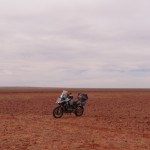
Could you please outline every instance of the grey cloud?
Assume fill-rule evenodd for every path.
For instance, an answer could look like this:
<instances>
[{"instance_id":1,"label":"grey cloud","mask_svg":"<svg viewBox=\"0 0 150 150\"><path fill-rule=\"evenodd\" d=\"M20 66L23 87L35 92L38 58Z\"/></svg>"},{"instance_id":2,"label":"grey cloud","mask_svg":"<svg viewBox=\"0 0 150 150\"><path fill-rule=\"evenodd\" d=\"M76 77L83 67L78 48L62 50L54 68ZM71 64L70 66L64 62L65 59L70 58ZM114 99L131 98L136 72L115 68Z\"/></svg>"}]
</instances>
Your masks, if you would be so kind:
<instances>
[{"instance_id":1,"label":"grey cloud","mask_svg":"<svg viewBox=\"0 0 150 150\"><path fill-rule=\"evenodd\" d=\"M0 17L2 21L0 24L0 48L1 56L0 69L2 69L0 82L1 84L5 82L15 85L15 83L20 84L41 86L49 86L51 82L53 86L79 86L83 83L81 86L111 87L116 81L116 86L132 87L129 81L133 80L133 76L142 72L139 77L137 75L135 80L140 77L140 84L143 80L142 86L149 86L145 80L148 79L149 69L144 67L150 65L149 56L150 56L149 47L150 33L149 8L150 2L146 0L142 1L138 0L138 1L129 0L125 1L116 0L110 1L112 0L85 0L81 1L77 0L70 1L66 0L59 2L52 0L38 1L40 0L24 1L14 0L13 2L5 0L0 7ZM121 78L124 79L124 84L120 85Z\"/></svg>"}]
</instances>

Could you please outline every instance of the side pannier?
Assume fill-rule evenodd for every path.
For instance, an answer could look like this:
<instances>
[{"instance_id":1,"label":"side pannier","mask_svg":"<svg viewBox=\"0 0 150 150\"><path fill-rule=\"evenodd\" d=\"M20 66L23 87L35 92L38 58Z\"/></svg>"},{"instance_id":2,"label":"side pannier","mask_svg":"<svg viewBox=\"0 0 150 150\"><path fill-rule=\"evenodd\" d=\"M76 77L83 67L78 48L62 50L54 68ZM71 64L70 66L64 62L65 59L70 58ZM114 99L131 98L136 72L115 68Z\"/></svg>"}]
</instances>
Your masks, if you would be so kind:
<instances>
[{"instance_id":1,"label":"side pannier","mask_svg":"<svg viewBox=\"0 0 150 150\"><path fill-rule=\"evenodd\" d=\"M87 94L79 93L78 92L78 97L77 98L82 101L84 101L88 100L88 95Z\"/></svg>"}]
</instances>

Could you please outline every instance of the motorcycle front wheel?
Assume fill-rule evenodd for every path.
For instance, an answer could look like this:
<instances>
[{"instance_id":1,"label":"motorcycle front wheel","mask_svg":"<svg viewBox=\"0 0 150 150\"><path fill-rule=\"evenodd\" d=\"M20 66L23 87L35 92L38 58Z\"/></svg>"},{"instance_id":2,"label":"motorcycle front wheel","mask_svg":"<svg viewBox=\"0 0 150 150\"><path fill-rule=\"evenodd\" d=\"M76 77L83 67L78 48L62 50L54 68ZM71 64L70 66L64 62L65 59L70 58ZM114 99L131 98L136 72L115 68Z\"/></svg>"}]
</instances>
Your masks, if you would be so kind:
<instances>
[{"instance_id":1,"label":"motorcycle front wheel","mask_svg":"<svg viewBox=\"0 0 150 150\"><path fill-rule=\"evenodd\" d=\"M84 111L84 108L80 106L76 108L75 113L76 116L82 116Z\"/></svg>"},{"instance_id":2,"label":"motorcycle front wheel","mask_svg":"<svg viewBox=\"0 0 150 150\"><path fill-rule=\"evenodd\" d=\"M62 107L58 106L59 107L54 108L53 113L53 117L56 118L61 118L63 115L63 111Z\"/></svg>"}]
</instances>

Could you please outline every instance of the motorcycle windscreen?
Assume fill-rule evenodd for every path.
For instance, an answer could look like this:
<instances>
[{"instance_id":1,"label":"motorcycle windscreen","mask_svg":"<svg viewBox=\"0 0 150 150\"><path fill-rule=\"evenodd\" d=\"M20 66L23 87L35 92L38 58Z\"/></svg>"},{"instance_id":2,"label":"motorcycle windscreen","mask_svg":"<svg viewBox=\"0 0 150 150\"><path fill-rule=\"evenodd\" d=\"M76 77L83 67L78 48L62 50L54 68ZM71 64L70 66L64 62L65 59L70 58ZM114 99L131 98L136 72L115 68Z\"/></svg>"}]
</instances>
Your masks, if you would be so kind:
<instances>
[{"instance_id":1,"label":"motorcycle windscreen","mask_svg":"<svg viewBox=\"0 0 150 150\"><path fill-rule=\"evenodd\" d=\"M63 91L60 97L63 98L65 98L66 100L68 93L68 91L63 90Z\"/></svg>"}]
</instances>

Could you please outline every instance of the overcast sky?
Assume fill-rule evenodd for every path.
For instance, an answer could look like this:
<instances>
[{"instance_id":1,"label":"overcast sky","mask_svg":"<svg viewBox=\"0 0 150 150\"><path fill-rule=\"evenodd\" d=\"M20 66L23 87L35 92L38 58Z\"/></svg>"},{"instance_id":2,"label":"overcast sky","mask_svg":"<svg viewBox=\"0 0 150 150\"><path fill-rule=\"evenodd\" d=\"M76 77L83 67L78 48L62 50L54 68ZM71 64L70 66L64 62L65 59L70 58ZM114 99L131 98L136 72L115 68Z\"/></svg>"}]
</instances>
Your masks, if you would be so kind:
<instances>
[{"instance_id":1,"label":"overcast sky","mask_svg":"<svg viewBox=\"0 0 150 150\"><path fill-rule=\"evenodd\" d=\"M0 86L21 86L74 87L107 88L150 88L150 0L0 0Z\"/></svg>"}]
</instances>

